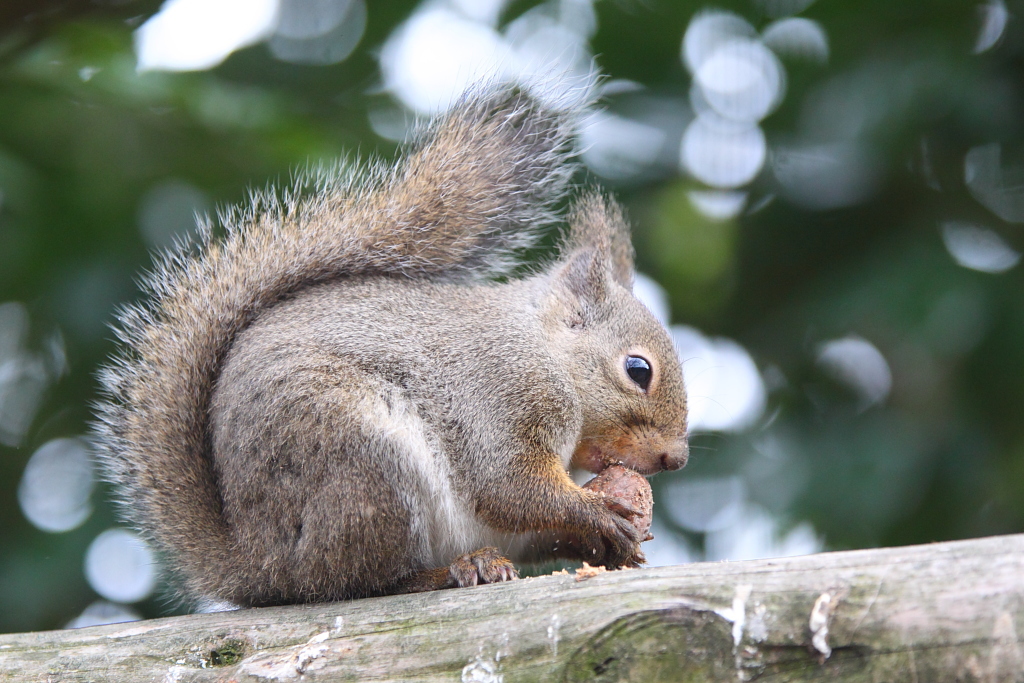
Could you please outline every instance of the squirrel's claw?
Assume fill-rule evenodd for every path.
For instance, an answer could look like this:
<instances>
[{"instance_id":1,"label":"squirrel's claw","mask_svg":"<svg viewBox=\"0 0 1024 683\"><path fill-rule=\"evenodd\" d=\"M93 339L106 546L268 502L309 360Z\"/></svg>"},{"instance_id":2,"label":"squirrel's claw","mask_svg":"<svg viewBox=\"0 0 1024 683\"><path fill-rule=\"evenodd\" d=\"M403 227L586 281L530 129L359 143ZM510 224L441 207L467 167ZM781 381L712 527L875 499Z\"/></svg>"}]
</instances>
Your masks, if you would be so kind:
<instances>
[{"instance_id":1,"label":"squirrel's claw","mask_svg":"<svg viewBox=\"0 0 1024 683\"><path fill-rule=\"evenodd\" d=\"M608 496L600 496L595 499L598 505L594 510L596 519L596 527L582 538L584 548L590 551L584 551L582 558L595 566L602 564L610 569L622 567L638 567L646 561L639 547L644 537L628 517L636 512L630 504L621 498Z\"/></svg>"},{"instance_id":2,"label":"squirrel's claw","mask_svg":"<svg viewBox=\"0 0 1024 683\"><path fill-rule=\"evenodd\" d=\"M487 547L458 557L449 567L449 572L452 584L458 587L474 586L483 583L495 583L519 579L517 570L511 562L499 553L498 549L493 547Z\"/></svg>"}]
</instances>

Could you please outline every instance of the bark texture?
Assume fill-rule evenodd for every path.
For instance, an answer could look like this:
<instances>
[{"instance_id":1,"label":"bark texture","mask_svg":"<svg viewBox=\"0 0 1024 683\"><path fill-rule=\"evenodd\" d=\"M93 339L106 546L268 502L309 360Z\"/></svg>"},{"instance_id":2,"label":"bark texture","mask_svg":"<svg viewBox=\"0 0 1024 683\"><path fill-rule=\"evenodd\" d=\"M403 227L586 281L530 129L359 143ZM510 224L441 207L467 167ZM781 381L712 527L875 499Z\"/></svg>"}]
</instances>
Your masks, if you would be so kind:
<instances>
[{"instance_id":1,"label":"bark texture","mask_svg":"<svg viewBox=\"0 0 1024 683\"><path fill-rule=\"evenodd\" d=\"M867 682L1024 681L1024 534L913 547L831 553L788 559L705 564L601 573L582 580L570 575L541 577L504 584L348 602L197 615L74 630L0 635L0 681L286 681L290 680L543 681L862 681Z\"/></svg>"}]
</instances>

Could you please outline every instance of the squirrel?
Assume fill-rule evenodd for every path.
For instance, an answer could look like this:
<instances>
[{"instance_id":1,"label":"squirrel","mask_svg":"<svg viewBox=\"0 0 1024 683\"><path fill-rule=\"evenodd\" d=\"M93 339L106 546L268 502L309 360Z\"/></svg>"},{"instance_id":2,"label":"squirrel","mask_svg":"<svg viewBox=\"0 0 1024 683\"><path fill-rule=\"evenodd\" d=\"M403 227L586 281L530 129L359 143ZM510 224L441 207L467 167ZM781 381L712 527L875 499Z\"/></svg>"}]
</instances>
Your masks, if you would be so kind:
<instances>
[{"instance_id":1,"label":"squirrel","mask_svg":"<svg viewBox=\"0 0 1024 683\"><path fill-rule=\"evenodd\" d=\"M146 281L147 302L123 309L118 315L119 352L99 376L104 389L92 435L105 476L114 487L122 515L156 549L184 601L244 607L335 600L490 583L518 578L514 562L569 557L617 568L644 562L627 503L574 484L569 468L597 471L616 463L646 475L682 467L687 460L686 400L680 363L667 331L632 293L633 252L623 211L600 190L573 190L572 130L580 111L555 111L514 86L489 86L472 89L422 130L394 164L346 165L303 171L289 190L255 192L247 206L222 211L217 226L206 219L196 240L164 255ZM569 225L555 256L540 266L524 267L522 255L561 220ZM575 191L578 195L564 216L559 213Z\"/></svg>"}]
</instances>

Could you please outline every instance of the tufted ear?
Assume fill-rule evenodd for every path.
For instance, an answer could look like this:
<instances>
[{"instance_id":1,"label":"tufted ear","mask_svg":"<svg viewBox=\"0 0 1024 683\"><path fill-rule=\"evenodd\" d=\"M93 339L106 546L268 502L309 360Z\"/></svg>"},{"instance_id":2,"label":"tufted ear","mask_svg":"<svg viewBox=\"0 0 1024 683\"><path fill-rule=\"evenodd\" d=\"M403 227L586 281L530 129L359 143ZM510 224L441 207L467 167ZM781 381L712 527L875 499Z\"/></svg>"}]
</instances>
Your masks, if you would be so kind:
<instances>
[{"instance_id":1,"label":"tufted ear","mask_svg":"<svg viewBox=\"0 0 1024 683\"><path fill-rule=\"evenodd\" d=\"M574 298L577 305L570 307L588 319L594 308L603 303L608 298L611 276L609 268L609 257L608 252L595 247L582 247L572 252L560 262L554 276L554 285Z\"/></svg>"},{"instance_id":2,"label":"tufted ear","mask_svg":"<svg viewBox=\"0 0 1024 683\"><path fill-rule=\"evenodd\" d=\"M569 234L563 245L563 254L570 254L583 249L592 249L605 260L606 265L615 281L628 289L632 288L634 273L634 252L631 241L629 228L620 205L612 199L596 191L590 191L575 202L569 218Z\"/></svg>"}]
</instances>

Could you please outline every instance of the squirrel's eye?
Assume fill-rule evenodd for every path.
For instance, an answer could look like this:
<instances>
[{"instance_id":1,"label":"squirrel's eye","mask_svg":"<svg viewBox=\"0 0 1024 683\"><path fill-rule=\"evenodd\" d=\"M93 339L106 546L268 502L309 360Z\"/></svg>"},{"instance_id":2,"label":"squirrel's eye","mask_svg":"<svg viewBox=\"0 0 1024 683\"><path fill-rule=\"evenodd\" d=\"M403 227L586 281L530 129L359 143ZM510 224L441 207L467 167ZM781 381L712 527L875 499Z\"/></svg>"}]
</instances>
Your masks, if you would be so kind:
<instances>
[{"instance_id":1,"label":"squirrel's eye","mask_svg":"<svg viewBox=\"0 0 1024 683\"><path fill-rule=\"evenodd\" d=\"M650 365L644 358L637 356L627 356L625 363L625 368L629 378L642 389L646 391L650 383L652 375L652 371Z\"/></svg>"}]
</instances>

